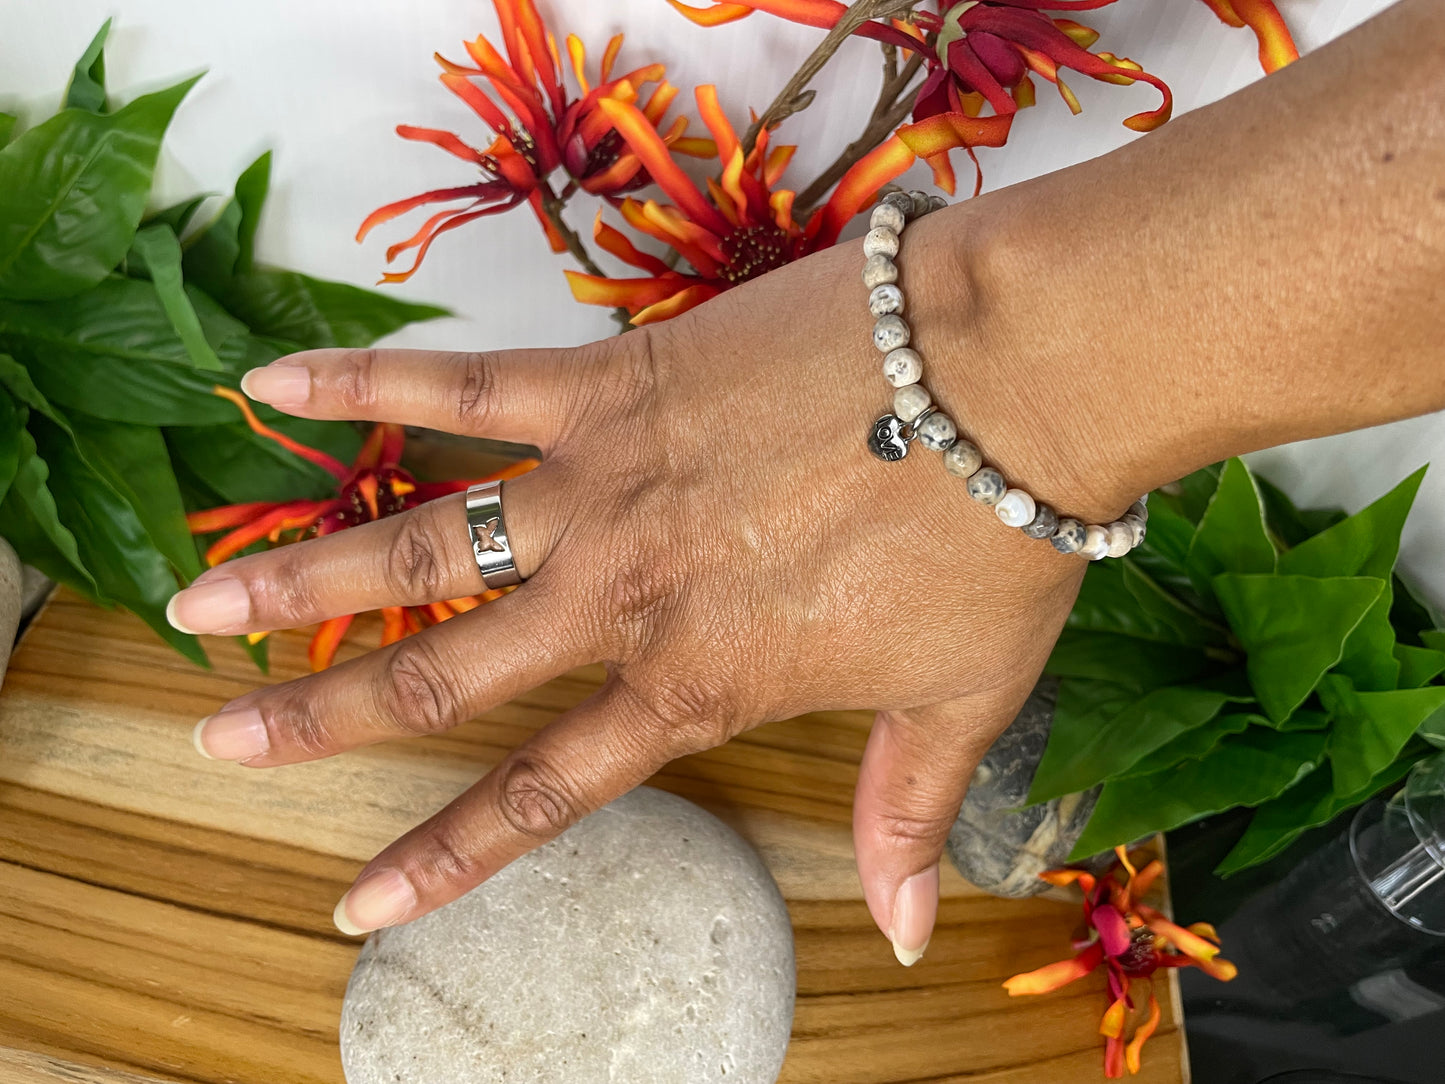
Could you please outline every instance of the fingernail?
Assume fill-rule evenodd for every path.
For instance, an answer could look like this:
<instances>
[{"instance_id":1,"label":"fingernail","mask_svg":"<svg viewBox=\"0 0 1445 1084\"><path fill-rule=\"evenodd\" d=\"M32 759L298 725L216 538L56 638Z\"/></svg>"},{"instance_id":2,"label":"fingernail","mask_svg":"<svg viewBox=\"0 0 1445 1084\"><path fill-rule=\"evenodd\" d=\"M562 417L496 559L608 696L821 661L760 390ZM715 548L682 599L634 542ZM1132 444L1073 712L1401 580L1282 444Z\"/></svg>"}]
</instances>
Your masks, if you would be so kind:
<instances>
[{"instance_id":1,"label":"fingernail","mask_svg":"<svg viewBox=\"0 0 1445 1084\"><path fill-rule=\"evenodd\" d=\"M334 924L345 934L356 936L396 923L416 905L416 894L407 877L397 869L385 869L369 875L356 884L340 899L333 913Z\"/></svg>"},{"instance_id":2,"label":"fingernail","mask_svg":"<svg viewBox=\"0 0 1445 1084\"><path fill-rule=\"evenodd\" d=\"M911 966L921 958L929 943L936 918L939 892L939 867L935 865L929 869L908 878L899 888L895 898L889 935L897 958L903 966Z\"/></svg>"},{"instance_id":3,"label":"fingernail","mask_svg":"<svg viewBox=\"0 0 1445 1084\"><path fill-rule=\"evenodd\" d=\"M167 605L166 614L169 623L178 630L188 633L219 633L243 625L250 616L250 599L246 588L242 582L232 577L220 578L196 583L173 596Z\"/></svg>"},{"instance_id":4,"label":"fingernail","mask_svg":"<svg viewBox=\"0 0 1445 1084\"><path fill-rule=\"evenodd\" d=\"M241 389L249 398L280 408L297 407L305 404L310 397L310 371L303 365L274 364L269 366L252 369L243 376L240 382Z\"/></svg>"},{"instance_id":5,"label":"fingernail","mask_svg":"<svg viewBox=\"0 0 1445 1084\"><path fill-rule=\"evenodd\" d=\"M200 721L193 731L192 740L197 752L208 759L240 761L264 754L269 750L269 736L260 712L255 709L240 709L220 712Z\"/></svg>"}]
</instances>

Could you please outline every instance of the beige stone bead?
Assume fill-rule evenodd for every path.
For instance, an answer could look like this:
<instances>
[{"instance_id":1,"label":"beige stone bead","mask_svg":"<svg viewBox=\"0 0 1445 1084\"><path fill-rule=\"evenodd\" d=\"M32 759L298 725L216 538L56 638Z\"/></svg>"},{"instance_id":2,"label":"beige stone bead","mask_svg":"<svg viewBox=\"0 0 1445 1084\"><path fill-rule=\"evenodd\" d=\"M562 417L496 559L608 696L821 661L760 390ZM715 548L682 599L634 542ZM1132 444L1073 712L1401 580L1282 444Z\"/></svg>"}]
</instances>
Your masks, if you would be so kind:
<instances>
[{"instance_id":1,"label":"beige stone bead","mask_svg":"<svg viewBox=\"0 0 1445 1084\"><path fill-rule=\"evenodd\" d=\"M967 479L978 471L982 465L982 457L978 448L966 439L958 439L944 454L943 459L946 470L953 475Z\"/></svg>"},{"instance_id":2,"label":"beige stone bead","mask_svg":"<svg viewBox=\"0 0 1445 1084\"><path fill-rule=\"evenodd\" d=\"M883 359L883 375L894 388L916 383L921 379L923 368L921 356L910 347L902 347L889 352Z\"/></svg>"},{"instance_id":3,"label":"beige stone bead","mask_svg":"<svg viewBox=\"0 0 1445 1084\"><path fill-rule=\"evenodd\" d=\"M891 259L882 255L876 255L868 258L865 263L862 274L862 279L865 285L871 290L879 285L896 282L898 278L898 269Z\"/></svg>"},{"instance_id":4,"label":"beige stone bead","mask_svg":"<svg viewBox=\"0 0 1445 1084\"><path fill-rule=\"evenodd\" d=\"M1102 526L1095 524L1090 524L1085 529L1085 541L1078 551L1080 555L1092 561L1101 559L1109 555L1109 538L1106 529Z\"/></svg>"},{"instance_id":5,"label":"beige stone bead","mask_svg":"<svg viewBox=\"0 0 1445 1084\"><path fill-rule=\"evenodd\" d=\"M898 388L894 396L894 406L893 413L904 422L911 422L931 404L931 395L922 385L915 383Z\"/></svg>"}]
</instances>

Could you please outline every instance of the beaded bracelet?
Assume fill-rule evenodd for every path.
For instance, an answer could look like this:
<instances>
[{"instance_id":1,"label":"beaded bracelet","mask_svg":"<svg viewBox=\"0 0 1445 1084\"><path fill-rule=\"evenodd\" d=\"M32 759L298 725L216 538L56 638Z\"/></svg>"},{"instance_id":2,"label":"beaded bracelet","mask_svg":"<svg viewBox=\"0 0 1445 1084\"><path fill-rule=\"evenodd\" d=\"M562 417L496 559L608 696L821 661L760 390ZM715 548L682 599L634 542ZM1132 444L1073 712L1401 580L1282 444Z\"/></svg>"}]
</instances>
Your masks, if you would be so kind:
<instances>
[{"instance_id":1,"label":"beaded bracelet","mask_svg":"<svg viewBox=\"0 0 1445 1084\"><path fill-rule=\"evenodd\" d=\"M938 409L922 382L922 356L910 345L911 331L902 317L905 297L897 284L899 273L895 261L906 222L945 206L943 198L920 192L894 191L885 196L873 210L864 244L865 264L861 278L870 291L868 305L874 318L873 343L883 355L883 375L894 388L893 410L875 420L867 442L872 453L889 463L903 458L915 438L928 448L942 453L947 472L964 479L969 497L994 509L999 519L1034 539L1046 539L1062 554L1077 553L1091 560L1123 556L1142 542L1146 532L1147 495L1134 503L1122 518L1106 525L1086 524L1059 514L1021 489L1008 486L998 469L985 465L978 447L958 434L956 423Z\"/></svg>"}]
</instances>

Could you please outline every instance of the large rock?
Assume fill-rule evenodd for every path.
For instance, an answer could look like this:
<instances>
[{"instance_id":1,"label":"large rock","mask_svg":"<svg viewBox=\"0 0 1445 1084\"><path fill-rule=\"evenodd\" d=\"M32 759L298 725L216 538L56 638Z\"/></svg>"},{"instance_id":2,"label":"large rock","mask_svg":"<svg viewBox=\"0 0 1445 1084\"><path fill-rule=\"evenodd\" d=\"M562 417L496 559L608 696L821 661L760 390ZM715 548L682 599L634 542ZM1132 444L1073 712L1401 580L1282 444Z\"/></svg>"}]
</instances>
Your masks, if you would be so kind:
<instances>
[{"instance_id":1,"label":"large rock","mask_svg":"<svg viewBox=\"0 0 1445 1084\"><path fill-rule=\"evenodd\" d=\"M1026 897L1043 891L1049 886L1038 879L1041 872L1063 865L1087 823L1098 797L1098 788L1025 808L1027 795L1047 742L1057 696L1057 682L1046 678L1039 683L1012 724L998 738L976 770L963 805L947 841L947 854L965 879L988 892L1005 897Z\"/></svg>"},{"instance_id":2,"label":"large rock","mask_svg":"<svg viewBox=\"0 0 1445 1084\"><path fill-rule=\"evenodd\" d=\"M22 567L14 550L4 539L0 537L0 684L3 684L4 675L14 642L21 609L22 593Z\"/></svg>"},{"instance_id":3,"label":"large rock","mask_svg":"<svg viewBox=\"0 0 1445 1084\"><path fill-rule=\"evenodd\" d=\"M786 905L758 855L726 825L688 801L655 789L638 788L506 868L467 896L409 925L378 931L364 946L348 986L340 1028L342 1058L348 1084L623 1084L775 1084L790 1032L795 990L793 940Z\"/></svg>"}]
</instances>

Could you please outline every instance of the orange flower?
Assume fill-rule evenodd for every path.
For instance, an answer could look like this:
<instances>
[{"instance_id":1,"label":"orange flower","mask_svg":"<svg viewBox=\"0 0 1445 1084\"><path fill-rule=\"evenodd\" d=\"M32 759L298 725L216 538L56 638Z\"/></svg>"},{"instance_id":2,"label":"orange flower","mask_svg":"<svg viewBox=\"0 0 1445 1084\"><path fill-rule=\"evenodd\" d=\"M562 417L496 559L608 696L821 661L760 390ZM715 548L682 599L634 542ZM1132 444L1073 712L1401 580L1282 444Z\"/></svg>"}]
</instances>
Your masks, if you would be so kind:
<instances>
[{"instance_id":1,"label":"orange flower","mask_svg":"<svg viewBox=\"0 0 1445 1084\"><path fill-rule=\"evenodd\" d=\"M1111 1079L1139 1072L1143 1045L1157 1028L1162 1013L1153 990L1153 974L1160 968L1194 966L1222 981L1230 981L1238 973L1234 965L1219 957L1219 938L1212 926L1203 922L1182 929L1153 908L1138 902L1164 869L1157 859L1136 871L1124 847L1116 847L1117 863L1100 879L1081 869L1050 870L1041 876L1056 887L1077 883L1082 891L1085 929L1074 957L1010 978L1003 983L1010 996L1050 993L1089 974L1102 965L1107 969L1109 1003L1098 1029L1105 1038L1105 1076ZM1127 1042L1124 1037L1128 1018L1135 1007L1130 994L1131 980L1136 978L1149 980L1148 1013Z\"/></svg>"},{"instance_id":2,"label":"orange flower","mask_svg":"<svg viewBox=\"0 0 1445 1084\"><path fill-rule=\"evenodd\" d=\"M1271 73L1299 58L1298 51L1287 26L1272 0L1203 0L1226 25L1241 28L1247 26L1254 32L1259 44L1259 57L1262 68L1267 73Z\"/></svg>"},{"instance_id":3,"label":"orange flower","mask_svg":"<svg viewBox=\"0 0 1445 1084\"><path fill-rule=\"evenodd\" d=\"M627 309L635 326L671 318L736 285L835 243L844 224L874 198L879 188L906 170L914 156L897 138L890 138L847 171L826 203L801 220L793 213L794 192L776 187L795 149L791 146L768 147L767 132L761 132L754 150L745 156L741 143L718 103L715 87L703 86L695 91L699 111L715 142L720 173L707 181L706 196L673 162L661 137L637 108L612 100L599 103L617 131L673 203L669 205L625 198L618 208L631 227L668 245L688 263L688 271L677 271L661 259L638 250L626 236L597 216L593 235L602 248L632 266L647 272L647 277L615 279L567 271L574 296L584 302Z\"/></svg>"},{"instance_id":4,"label":"orange flower","mask_svg":"<svg viewBox=\"0 0 1445 1084\"><path fill-rule=\"evenodd\" d=\"M530 470L538 461L525 459L481 480L421 483L399 465L405 437L400 425L376 424L354 462L349 467L325 453L302 444L260 422L244 397L230 388L216 387L214 393L236 404L252 430L325 470L337 480L337 495L326 499L283 502L248 502L187 514L187 522L192 535L227 531L205 553L211 568L258 542L282 543L320 536L402 512L433 499L465 490L477 481L511 478ZM503 590L488 590L481 594L418 606L384 608L382 646L505 594ZM311 641L309 656L313 672L329 667L354 614L322 621ZM252 634L253 644L267 634Z\"/></svg>"},{"instance_id":5,"label":"orange flower","mask_svg":"<svg viewBox=\"0 0 1445 1084\"><path fill-rule=\"evenodd\" d=\"M599 84L593 88L585 75L585 49L575 35L567 38L568 56L582 95L572 100L564 84L555 40L530 0L493 0L502 30L506 59L483 35L464 45L474 67L455 63L438 55L442 82L486 123L490 141L484 151L474 148L449 131L403 125L396 130L405 139L430 143L480 169L481 179L470 184L436 189L383 206L366 218L357 233L358 242L379 224L428 204L452 204L429 218L413 236L388 248L387 263L415 247L417 254L409 270L383 274L383 282L401 282L415 273L436 236L475 220L528 202L536 214L555 252L567 246L546 211L546 179L560 166L571 176L570 184L596 194L614 195L640 188L651 180L635 157L628 152L597 105L605 99L636 105L646 84L655 85L641 109L652 125L660 124L678 90L663 79L664 65L654 63L613 78L612 69L623 43L622 34L611 39L602 57ZM687 119L678 117L660 138L677 152L705 156L712 154L710 142L686 138Z\"/></svg>"}]
</instances>

